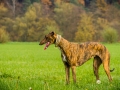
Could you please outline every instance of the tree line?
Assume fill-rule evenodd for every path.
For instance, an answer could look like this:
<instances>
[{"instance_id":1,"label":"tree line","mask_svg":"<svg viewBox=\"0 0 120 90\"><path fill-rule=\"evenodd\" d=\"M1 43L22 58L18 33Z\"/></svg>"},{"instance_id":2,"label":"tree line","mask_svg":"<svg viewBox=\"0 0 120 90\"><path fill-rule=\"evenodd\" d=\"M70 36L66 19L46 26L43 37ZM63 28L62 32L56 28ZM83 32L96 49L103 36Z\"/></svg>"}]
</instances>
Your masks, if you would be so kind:
<instances>
[{"instance_id":1,"label":"tree line","mask_svg":"<svg viewBox=\"0 0 120 90\"><path fill-rule=\"evenodd\" d=\"M51 31L55 31L56 33L61 34L67 39L71 41L81 42L88 41L103 41L113 43L111 42L119 41L120 37L119 38L120 32L119 30L120 26L120 6L117 0L113 0L115 1L111 2L115 4L107 4L109 3L107 2L111 0L101 0L86 0L91 2L89 4L86 8L85 4L79 4L81 0L55 0L57 1L51 0L40 0L42 1L36 0L17 0L19 1L13 0L1 0L0 3L0 42L6 42L7 40L14 41L38 41L46 34ZM83 0L84 2L85 3L85 0Z\"/></svg>"}]
</instances>

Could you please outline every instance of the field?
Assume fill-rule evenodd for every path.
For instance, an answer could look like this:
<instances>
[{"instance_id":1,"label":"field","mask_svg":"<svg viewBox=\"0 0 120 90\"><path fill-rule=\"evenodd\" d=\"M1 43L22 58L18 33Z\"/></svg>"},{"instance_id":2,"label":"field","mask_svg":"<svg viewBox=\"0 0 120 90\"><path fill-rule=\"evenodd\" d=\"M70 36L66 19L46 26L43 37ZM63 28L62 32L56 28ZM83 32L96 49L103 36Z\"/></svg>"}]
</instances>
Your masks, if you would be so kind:
<instances>
[{"instance_id":1,"label":"field","mask_svg":"<svg viewBox=\"0 0 120 90\"><path fill-rule=\"evenodd\" d=\"M30 86L32 89L33 90L120 90L120 43L110 44L104 44L108 49L110 52L111 56L111 60L110 65L111 69L115 67L115 71L111 73L113 80L110 84L108 81L108 79L103 69L103 68L102 64L99 71L101 82L103 83L99 84L96 84L95 79L95 77L93 73L93 60L89 60L88 62L81 66L77 68L77 82L78 83L74 84L71 76L71 83L68 85L65 84L65 75L64 66L61 60L60 53L59 49L53 46L52 44L47 50L43 50L44 46L40 46L38 45L39 43L38 42L34 43L18 42L9 42L11 43L1 44L0 45L0 90L29 90Z\"/></svg>"}]
</instances>

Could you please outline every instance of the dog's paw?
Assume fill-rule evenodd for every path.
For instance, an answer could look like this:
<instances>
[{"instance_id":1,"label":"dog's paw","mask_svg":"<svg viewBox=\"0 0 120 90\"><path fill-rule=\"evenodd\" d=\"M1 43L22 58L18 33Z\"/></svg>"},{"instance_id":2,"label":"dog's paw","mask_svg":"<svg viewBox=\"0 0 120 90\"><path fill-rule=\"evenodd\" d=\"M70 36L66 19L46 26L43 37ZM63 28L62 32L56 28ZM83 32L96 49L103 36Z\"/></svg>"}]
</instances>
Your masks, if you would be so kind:
<instances>
[{"instance_id":1,"label":"dog's paw","mask_svg":"<svg viewBox=\"0 0 120 90\"><path fill-rule=\"evenodd\" d=\"M96 81L97 84L101 84L101 81L99 80Z\"/></svg>"}]
</instances>

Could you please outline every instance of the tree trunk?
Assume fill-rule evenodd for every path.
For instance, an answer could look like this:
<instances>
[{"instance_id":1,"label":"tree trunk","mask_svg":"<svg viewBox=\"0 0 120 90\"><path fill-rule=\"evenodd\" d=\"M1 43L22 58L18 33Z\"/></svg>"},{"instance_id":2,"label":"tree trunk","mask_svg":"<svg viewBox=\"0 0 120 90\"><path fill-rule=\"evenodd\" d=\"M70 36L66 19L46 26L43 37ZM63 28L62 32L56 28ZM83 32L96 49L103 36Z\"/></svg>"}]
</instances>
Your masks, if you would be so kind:
<instances>
[{"instance_id":1,"label":"tree trunk","mask_svg":"<svg viewBox=\"0 0 120 90\"><path fill-rule=\"evenodd\" d=\"M5 0L5 2L10 9L11 9L13 13L13 17L15 17L15 4L16 0L12 0L12 6L8 0Z\"/></svg>"},{"instance_id":2,"label":"tree trunk","mask_svg":"<svg viewBox=\"0 0 120 90\"><path fill-rule=\"evenodd\" d=\"M13 13L14 18L15 16L15 1L17 0L12 0L13 6L12 5L13 9L12 7Z\"/></svg>"}]
</instances>

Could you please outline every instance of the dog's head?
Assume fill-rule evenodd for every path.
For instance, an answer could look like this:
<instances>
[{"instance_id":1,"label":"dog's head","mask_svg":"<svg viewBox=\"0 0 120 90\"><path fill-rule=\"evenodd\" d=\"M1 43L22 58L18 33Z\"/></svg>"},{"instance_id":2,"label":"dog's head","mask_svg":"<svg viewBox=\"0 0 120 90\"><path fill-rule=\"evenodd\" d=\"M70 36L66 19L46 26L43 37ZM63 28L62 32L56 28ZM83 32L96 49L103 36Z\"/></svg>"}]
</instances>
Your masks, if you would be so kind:
<instances>
[{"instance_id":1,"label":"dog's head","mask_svg":"<svg viewBox=\"0 0 120 90\"><path fill-rule=\"evenodd\" d=\"M55 44L56 40L57 33L56 35L54 32L50 32L47 36L46 34L45 37L40 41L39 45L41 45L46 44L44 48L44 50L48 48L51 44Z\"/></svg>"}]
</instances>

